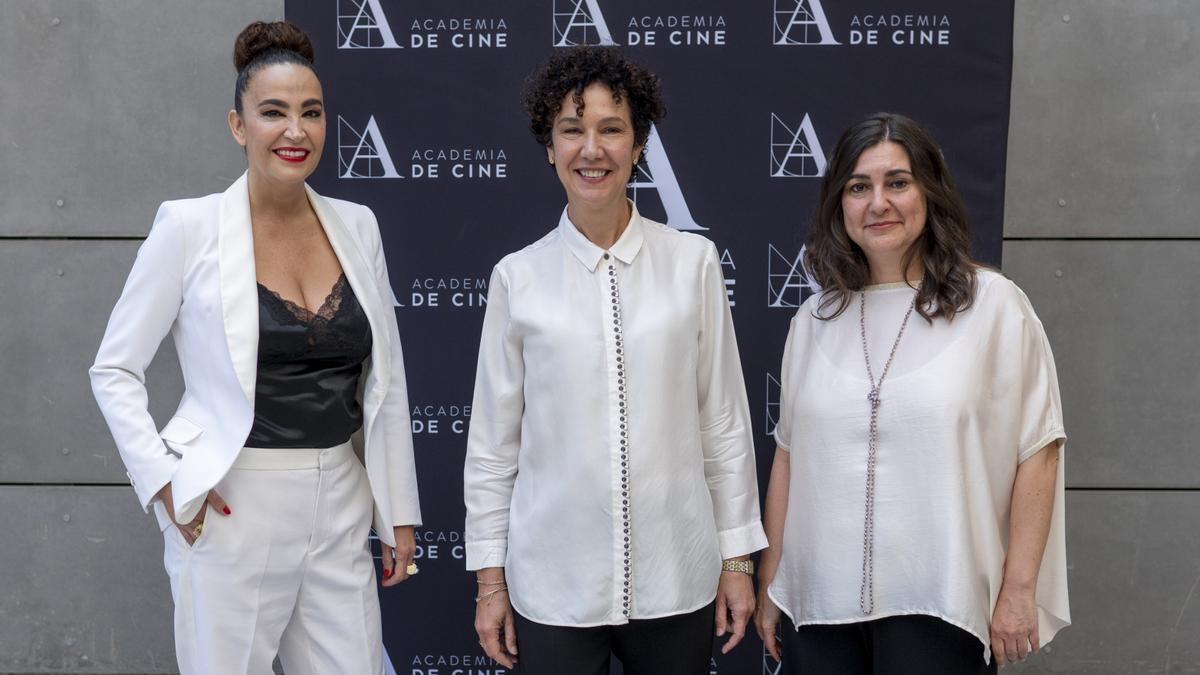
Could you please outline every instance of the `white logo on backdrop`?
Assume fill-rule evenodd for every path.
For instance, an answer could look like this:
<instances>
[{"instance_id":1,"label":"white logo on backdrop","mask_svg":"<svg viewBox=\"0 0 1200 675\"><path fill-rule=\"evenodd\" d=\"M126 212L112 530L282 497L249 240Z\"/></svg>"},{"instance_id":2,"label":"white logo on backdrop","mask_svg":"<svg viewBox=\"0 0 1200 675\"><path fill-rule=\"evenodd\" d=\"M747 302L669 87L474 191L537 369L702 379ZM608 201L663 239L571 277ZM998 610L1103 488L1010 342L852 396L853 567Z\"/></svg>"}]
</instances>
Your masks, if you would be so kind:
<instances>
[{"instance_id":1,"label":"white logo on backdrop","mask_svg":"<svg viewBox=\"0 0 1200 675\"><path fill-rule=\"evenodd\" d=\"M771 113L770 143L771 147L771 163L770 176L774 178L818 177L824 176L826 168L826 158L809 115L805 114L800 124L794 129L775 114Z\"/></svg>"},{"instance_id":2,"label":"white logo on backdrop","mask_svg":"<svg viewBox=\"0 0 1200 675\"><path fill-rule=\"evenodd\" d=\"M768 244L768 286L769 290L768 307L777 308L799 308L805 298L806 292L810 295L820 291L820 286L813 280L804 260L806 249L803 245L794 258L785 257L773 244Z\"/></svg>"},{"instance_id":3,"label":"white logo on backdrop","mask_svg":"<svg viewBox=\"0 0 1200 675\"><path fill-rule=\"evenodd\" d=\"M405 305L396 300L396 306L416 308L482 308L486 306L487 298L487 277L419 277L412 280L408 297L409 304ZM418 410L414 407L413 418L418 417Z\"/></svg>"},{"instance_id":4,"label":"white logo on backdrop","mask_svg":"<svg viewBox=\"0 0 1200 675\"><path fill-rule=\"evenodd\" d=\"M764 647L763 650L762 662L763 668L763 675L780 675L782 672L782 665L780 662L776 662L774 659Z\"/></svg>"},{"instance_id":5,"label":"white logo on backdrop","mask_svg":"<svg viewBox=\"0 0 1200 675\"><path fill-rule=\"evenodd\" d=\"M504 668L497 662L484 654L475 655L468 652L476 647L473 642L469 647L455 649L453 653L439 653L413 654L411 659L412 675L500 675L513 672Z\"/></svg>"},{"instance_id":6,"label":"white logo on backdrop","mask_svg":"<svg viewBox=\"0 0 1200 675\"><path fill-rule=\"evenodd\" d=\"M726 249L721 253L720 260L729 307L733 308L736 304L734 295L736 282L736 266L729 250Z\"/></svg>"},{"instance_id":7,"label":"white logo on backdrop","mask_svg":"<svg viewBox=\"0 0 1200 675\"><path fill-rule=\"evenodd\" d=\"M840 45L834 37L820 0L774 0L774 45Z\"/></svg>"},{"instance_id":8,"label":"white logo on backdrop","mask_svg":"<svg viewBox=\"0 0 1200 675\"><path fill-rule=\"evenodd\" d=\"M768 371L766 385L766 423L765 427L767 436L773 436L777 425L780 412L781 386L780 381L772 374Z\"/></svg>"},{"instance_id":9,"label":"white logo on backdrop","mask_svg":"<svg viewBox=\"0 0 1200 675\"><path fill-rule=\"evenodd\" d=\"M699 225L691 214L655 126L651 125L649 136L643 151L645 158L645 166L637 165L628 187L632 192L633 201L637 202L639 189L653 189L657 191L666 215L666 224L678 230L696 231L709 229Z\"/></svg>"},{"instance_id":10,"label":"white logo on backdrop","mask_svg":"<svg viewBox=\"0 0 1200 675\"><path fill-rule=\"evenodd\" d=\"M338 0L337 11L338 35L337 43L339 49L364 49L403 48L396 41L380 4L380 0Z\"/></svg>"},{"instance_id":11,"label":"white logo on backdrop","mask_svg":"<svg viewBox=\"0 0 1200 675\"><path fill-rule=\"evenodd\" d=\"M599 6L599 0L553 0L553 24L554 32L553 47L566 47L582 45L616 45Z\"/></svg>"},{"instance_id":12,"label":"white logo on backdrop","mask_svg":"<svg viewBox=\"0 0 1200 675\"><path fill-rule=\"evenodd\" d=\"M368 178L402 178L396 169L374 116L370 117L364 130L360 132L339 115L338 123L339 177L345 179Z\"/></svg>"},{"instance_id":13,"label":"white logo on backdrop","mask_svg":"<svg viewBox=\"0 0 1200 675\"><path fill-rule=\"evenodd\" d=\"M467 430L467 426L471 411L471 404L419 404L411 404L411 412L410 419L413 434L448 434L463 435Z\"/></svg>"}]
</instances>

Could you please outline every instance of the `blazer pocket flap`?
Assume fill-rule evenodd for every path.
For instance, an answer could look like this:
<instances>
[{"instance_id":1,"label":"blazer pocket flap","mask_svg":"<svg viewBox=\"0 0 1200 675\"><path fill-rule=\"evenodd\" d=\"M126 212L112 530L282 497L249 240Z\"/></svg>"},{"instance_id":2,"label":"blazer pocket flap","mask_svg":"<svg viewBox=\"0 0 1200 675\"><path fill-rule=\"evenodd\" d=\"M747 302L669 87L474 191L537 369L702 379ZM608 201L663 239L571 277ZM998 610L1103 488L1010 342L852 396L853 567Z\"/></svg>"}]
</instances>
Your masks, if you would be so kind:
<instances>
[{"instance_id":1,"label":"blazer pocket flap","mask_svg":"<svg viewBox=\"0 0 1200 675\"><path fill-rule=\"evenodd\" d=\"M160 437L165 441L178 444L185 444L191 442L202 434L203 429L191 421L182 417L177 416L172 418L160 432Z\"/></svg>"}]
</instances>

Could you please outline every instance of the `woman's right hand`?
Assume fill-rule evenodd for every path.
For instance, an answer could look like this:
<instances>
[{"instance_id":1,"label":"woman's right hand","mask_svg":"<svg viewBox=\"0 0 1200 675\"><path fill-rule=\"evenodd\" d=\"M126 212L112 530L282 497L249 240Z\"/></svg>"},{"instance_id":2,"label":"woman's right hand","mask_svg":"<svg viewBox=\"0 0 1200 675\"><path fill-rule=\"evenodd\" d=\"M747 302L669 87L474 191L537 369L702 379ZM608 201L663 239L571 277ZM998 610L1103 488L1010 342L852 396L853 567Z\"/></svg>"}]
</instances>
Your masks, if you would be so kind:
<instances>
[{"instance_id":1,"label":"woman's right hand","mask_svg":"<svg viewBox=\"0 0 1200 675\"><path fill-rule=\"evenodd\" d=\"M515 667L517 656L517 641L512 608L504 582L503 574L501 568L491 568L478 571L478 600L476 604L475 628L479 637L479 642L489 657L510 669Z\"/></svg>"},{"instance_id":2,"label":"woman's right hand","mask_svg":"<svg viewBox=\"0 0 1200 675\"><path fill-rule=\"evenodd\" d=\"M755 626L758 634L763 643L765 648L777 662L781 661L780 648L776 633L780 622L781 613L779 609L763 590L760 594L755 613ZM763 589L767 588L764 583Z\"/></svg>"},{"instance_id":3,"label":"woman's right hand","mask_svg":"<svg viewBox=\"0 0 1200 675\"><path fill-rule=\"evenodd\" d=\"M210 505L219 512L226 516L231 515L231 509L215 490L210 490L207 495L205 501L197 515L192 521L186 524L181 524L175 521L173 505L172 486L169 482L156 494L155 499L161 500L174 526L178 529L188 545L192 546L200 535L206 515L207 510Z\"/></svg>"}]
</instances>

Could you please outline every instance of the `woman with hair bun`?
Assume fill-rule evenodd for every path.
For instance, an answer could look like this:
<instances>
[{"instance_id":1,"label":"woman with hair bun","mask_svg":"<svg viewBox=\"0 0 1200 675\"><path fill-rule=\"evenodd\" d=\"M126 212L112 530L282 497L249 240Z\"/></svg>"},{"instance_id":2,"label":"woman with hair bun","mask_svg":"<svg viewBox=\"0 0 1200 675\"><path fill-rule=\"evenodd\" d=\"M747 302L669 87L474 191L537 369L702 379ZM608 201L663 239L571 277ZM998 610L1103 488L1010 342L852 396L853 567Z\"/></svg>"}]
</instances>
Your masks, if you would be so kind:
<instances>
[{"instance_id":1,"label":"woman with hair bun","mask_svg":"<svg viewBox=\"0 0 1200 675\"><path fill-rule=\"evenodd\" d=\"M175 643L182 674L270 673L277 654L288 674L383 673L379 604L368 538L373 523L383 551L383 586L393 586L417 571L412 562L420 516L401 347L377 220L367 207L318 195L304 183L320 160L326 129L322 92L308 37L295 24L256 22L237 37L234 56L238 80L228 122L234 139L245 149L248 170L223 193L162 203L114 309L90 375L94 392L143 508L154 510L165 539L164 559L175 604ZM144 373L166 333L172 333L186 388L173 418L159 431L148 412ZM350 438L361 430L361 447Z\"/></svg>"},{"instance_id":2,"label":"woman with hair bun","mask_svg":"<svg viewBox=\"0 0 1200 675\"><path fill-rule=\"evenodd\" d=\"M503 258L494 268L482 331L465 469L466 567L477 572L476 631L487 654L506 666L526 675L607 675L612 654L620 660L627 675L692 675L709 672L714 634L723 637L722 653L739 643L755 606L749 555L764 546L747 399L719 257L712 241L642 218L625 189L664 107L658 77L611 48L582 47L556 52L528 81L524 99L532 130L568 202L554 227L536 243Z\"/></svg>"},{"instance_id":3,"label":"woman with hair bun","mask_svg":"<svg viewBox=\"0 0 1200 675\"><path fill-rule=\"evenodd\" d=\"M777 446L766 498L765 524L770 546L761 557L757 628L768 651L783 661L783 672L823 675L980 674L1026 658L1070 622L1067 596L1064 521L1063 417L1055 366L1048 339L1027 297L1009 279L972 261L966 209L940 148L926 129L905 116L881 113L857 121L844 132L830 156L806 249L806 268L823 290L809 298L793 317L783 357Z\"/></svg>"}]
</instances>

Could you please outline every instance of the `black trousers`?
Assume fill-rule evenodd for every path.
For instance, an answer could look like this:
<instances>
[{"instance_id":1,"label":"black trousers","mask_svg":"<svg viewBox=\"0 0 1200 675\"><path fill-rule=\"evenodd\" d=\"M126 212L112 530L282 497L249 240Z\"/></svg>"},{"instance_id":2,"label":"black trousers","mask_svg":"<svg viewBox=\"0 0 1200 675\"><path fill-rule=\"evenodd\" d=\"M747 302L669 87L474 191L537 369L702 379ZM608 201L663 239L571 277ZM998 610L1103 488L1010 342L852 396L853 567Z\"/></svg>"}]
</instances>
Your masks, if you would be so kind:
<instances>
[{"instance_id":1,"label":"black trousers","mask_svg":"<svg viewBox=\"0 0 1200 675\"><path fill-rule=\"evenodd\" d=\"M623 666L625 675L705 675L709 673L714 636L715 602L692 613L654 619L634 620L625 625L578 628L554 626L536 623L514 612L515 625L519 655L514 673L521 675L608 675L611 657L614 653Z\"/></svg>"},{"instance_id":2,"label":"black trousers","mask_svg":"<svg viewBox=\"0 0 1200 675\"><path fill-rule=\"evenodd\" d=\"M803 675L983 675L997 672L995 660L989 665L983 661L983 647L976 637L964 630L935 617L923 615L906 615L848 624L802 626L797 633L793 624L784 615L782 627L782 674Z\"/></svg>"}]
</instances>

